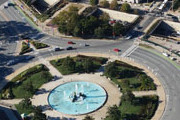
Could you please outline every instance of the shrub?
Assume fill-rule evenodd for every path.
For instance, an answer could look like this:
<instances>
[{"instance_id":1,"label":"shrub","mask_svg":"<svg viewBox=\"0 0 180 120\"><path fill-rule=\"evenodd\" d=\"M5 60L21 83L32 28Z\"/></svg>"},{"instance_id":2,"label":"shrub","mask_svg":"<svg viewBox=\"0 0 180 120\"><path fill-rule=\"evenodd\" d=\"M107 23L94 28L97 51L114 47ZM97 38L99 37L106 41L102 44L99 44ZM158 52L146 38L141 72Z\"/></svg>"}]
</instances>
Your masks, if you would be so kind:
<instances>
[{"instance_id":1,"label":"shrub","mask_svg":"<svg viewBox=\"0 0 180 120\"><path fill-rule=\"evenodd\" d=\"M32 51L33 49L29 47L29 45L27 43L23 42L22 45L21 52L19 54L21 55Z\"/></svg>"},{"instance_id":2,"label":"shrub","mask_svg":"<svg viewBox=\"0 0 180 120\"><path fill-rule=\"evenodd\" d=\"M34 41L31 41L32 45L33 44L36 49L39 49L49 47L47 44L42 43Z\"/></svg>"}]
</instances>

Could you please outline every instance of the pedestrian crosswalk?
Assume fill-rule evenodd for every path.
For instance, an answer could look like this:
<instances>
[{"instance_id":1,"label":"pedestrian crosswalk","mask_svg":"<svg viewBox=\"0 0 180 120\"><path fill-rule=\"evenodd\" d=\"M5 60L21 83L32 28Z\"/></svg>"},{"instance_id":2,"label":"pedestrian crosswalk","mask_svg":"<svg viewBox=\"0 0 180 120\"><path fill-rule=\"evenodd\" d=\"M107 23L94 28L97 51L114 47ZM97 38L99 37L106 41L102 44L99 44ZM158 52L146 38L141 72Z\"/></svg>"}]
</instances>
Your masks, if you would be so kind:
<instances>
[{"instance_id":1,"label":"pedestrian crosswalk","mask_svg":"<svg viewBox=\"0 0 180 120\"><path fill-rule=\"evenodd\" d=\"M128 56L134 52L138 47L139 46L134 44L122 54L121 57L125 57Z\"/></svg>"}]
</instances>

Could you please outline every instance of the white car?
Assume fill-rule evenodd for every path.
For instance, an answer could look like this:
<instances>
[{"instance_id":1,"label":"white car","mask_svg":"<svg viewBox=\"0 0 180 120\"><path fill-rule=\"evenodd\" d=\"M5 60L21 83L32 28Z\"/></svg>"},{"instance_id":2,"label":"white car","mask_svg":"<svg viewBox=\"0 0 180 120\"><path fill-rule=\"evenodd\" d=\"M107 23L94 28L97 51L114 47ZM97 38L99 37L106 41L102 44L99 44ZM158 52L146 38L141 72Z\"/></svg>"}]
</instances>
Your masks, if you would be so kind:
<instances>
[{"instance_id":1,"label":"white car","mask_svg":"<svg viewBox=\"0 0 180 120\"><path fill-rule=\"evenodd\" d=\"M170 55L166 53L162 53L164 56L169 57Z\"/></svg>"},{"instance_id":2,"label":"white car","mask_svg":"<svg viewBox=\"0 0 180 120\"><path fill-rule=\"evenodd\" d=\"M127 40L132 38L132 36L130 35L124 38L127 39Z\"/></svg>"},{"instance_id":3,"label":"white car","mask_svg":"<svg viewBox=\"0 0 180 120\"><path fill-rule=\"evenodd\" d=\"M177 60L175 57L170 57L170 59L174 61Z\"/></svg>"}]
</instances>

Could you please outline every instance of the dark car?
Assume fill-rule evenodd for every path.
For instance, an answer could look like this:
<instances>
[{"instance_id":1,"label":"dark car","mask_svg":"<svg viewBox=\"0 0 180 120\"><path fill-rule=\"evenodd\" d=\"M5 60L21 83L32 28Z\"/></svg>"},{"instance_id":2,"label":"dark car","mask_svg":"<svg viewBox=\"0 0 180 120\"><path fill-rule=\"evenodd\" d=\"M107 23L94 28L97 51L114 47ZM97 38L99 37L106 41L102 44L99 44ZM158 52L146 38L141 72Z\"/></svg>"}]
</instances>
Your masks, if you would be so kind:
<instances>
[{"instance_id":1,"label":"dark car","mask_svg":"<svg viewBox=\"0 0 180 120\"><path fill-rule=\"evenodd\" d=\"M9 7L5 5L4 6L5 9Z\"/></svg>"},{"instance_id":2,"label":"dark car","mask_svg":"<svg viewBox=\"0 0 180 120\"><path fill-rule=\"evenodd\" d=\"M73 50L73 47L67 47L66 50Z\"/></svg>"},{"instance_id":3,"label":"dark car","mask_svg":"<svg viewBox=\"0 0 180 120\"><path fill-rule=\"evenodd\" d=\"M54 51L60 51L62 50L58 47L54 48Z\"/></svg>"},{"instance_id":4,"label":"dark car","mask_svg":"<svg viewBox=\"0 0 180 120\"><path fill-rule=\"evenodd\" d=\"M85 44L85 47L90 46L89 44Z\"/></svg>"},{"instance_id":5,"label":"dark car","mask_svg":"<svg viewBox=\"0 0 180 120\"><path fill-rule=\"evenodd\" d=\"M16 6L12 3L8 3L8 6Z\"/></svg>"}]
</instances>

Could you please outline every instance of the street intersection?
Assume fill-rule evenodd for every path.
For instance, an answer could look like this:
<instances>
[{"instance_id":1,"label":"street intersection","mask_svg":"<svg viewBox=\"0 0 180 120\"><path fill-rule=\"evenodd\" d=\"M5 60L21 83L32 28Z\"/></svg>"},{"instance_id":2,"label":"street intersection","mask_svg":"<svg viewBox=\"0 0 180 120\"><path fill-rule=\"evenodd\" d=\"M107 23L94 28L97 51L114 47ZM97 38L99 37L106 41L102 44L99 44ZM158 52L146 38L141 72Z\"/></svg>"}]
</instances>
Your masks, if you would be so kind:
<instances>
[{"instance_id":1,"label":"street intersection","mask_svg":"<svg viewBox=\"0 0 180 120\"><path fill-rule=\"evenodd\" d=\"M128 49L134 45L134 39L126 40L127 39L117 40L78 40L71 38L59 38L42 33L41 33L30 25L24 16L13 6L11 6L5 9L1 5L0 16L0 73L0 82L4 79L6 75L8 75L12 73L26 64L37 61L39 58L47 58L53 56L66 54L71 53L78 54L79 52L90 53L98 53L111 55L124 56L124 54ZM180 70L164 59L157 55L153 53L137 47L137 48L132 51L128 52L128 56L126 57L132 58L137 62L145 66L149 69L151 69L161 82L165 90L166 96L166 107L163 115L161 119L164 120L178 120L180 116L179 114L180 108L180 102L179 104L180 97L178 94L180 91ZM35 38L35 40L40 41L47 44L51 46L49 49L38 52L38 55L35 55L35 52L31 52L29 55L37 56L35 58L27 62L20 62L10 67L6 65L8 61L16 58L19 59L25 56L14 56L16 50L17 42L20 40L19 35L21 34L28 34L31 36L35 36L39 33L42 36ZM72 41L77 44L71 45L71 46L77 49L72 50L68 50L60 51L56 52L51 49L56 46L65 48L69 46L68 41ZM118 54L113 51L114 48L117 48L121 50ZM147 20L149 21L145 23L145 27L153 18ZM82 46L82 44L87 44L90 46ZM5 3L1 0L0 5Z\"/></svg>"}]
</instances>

